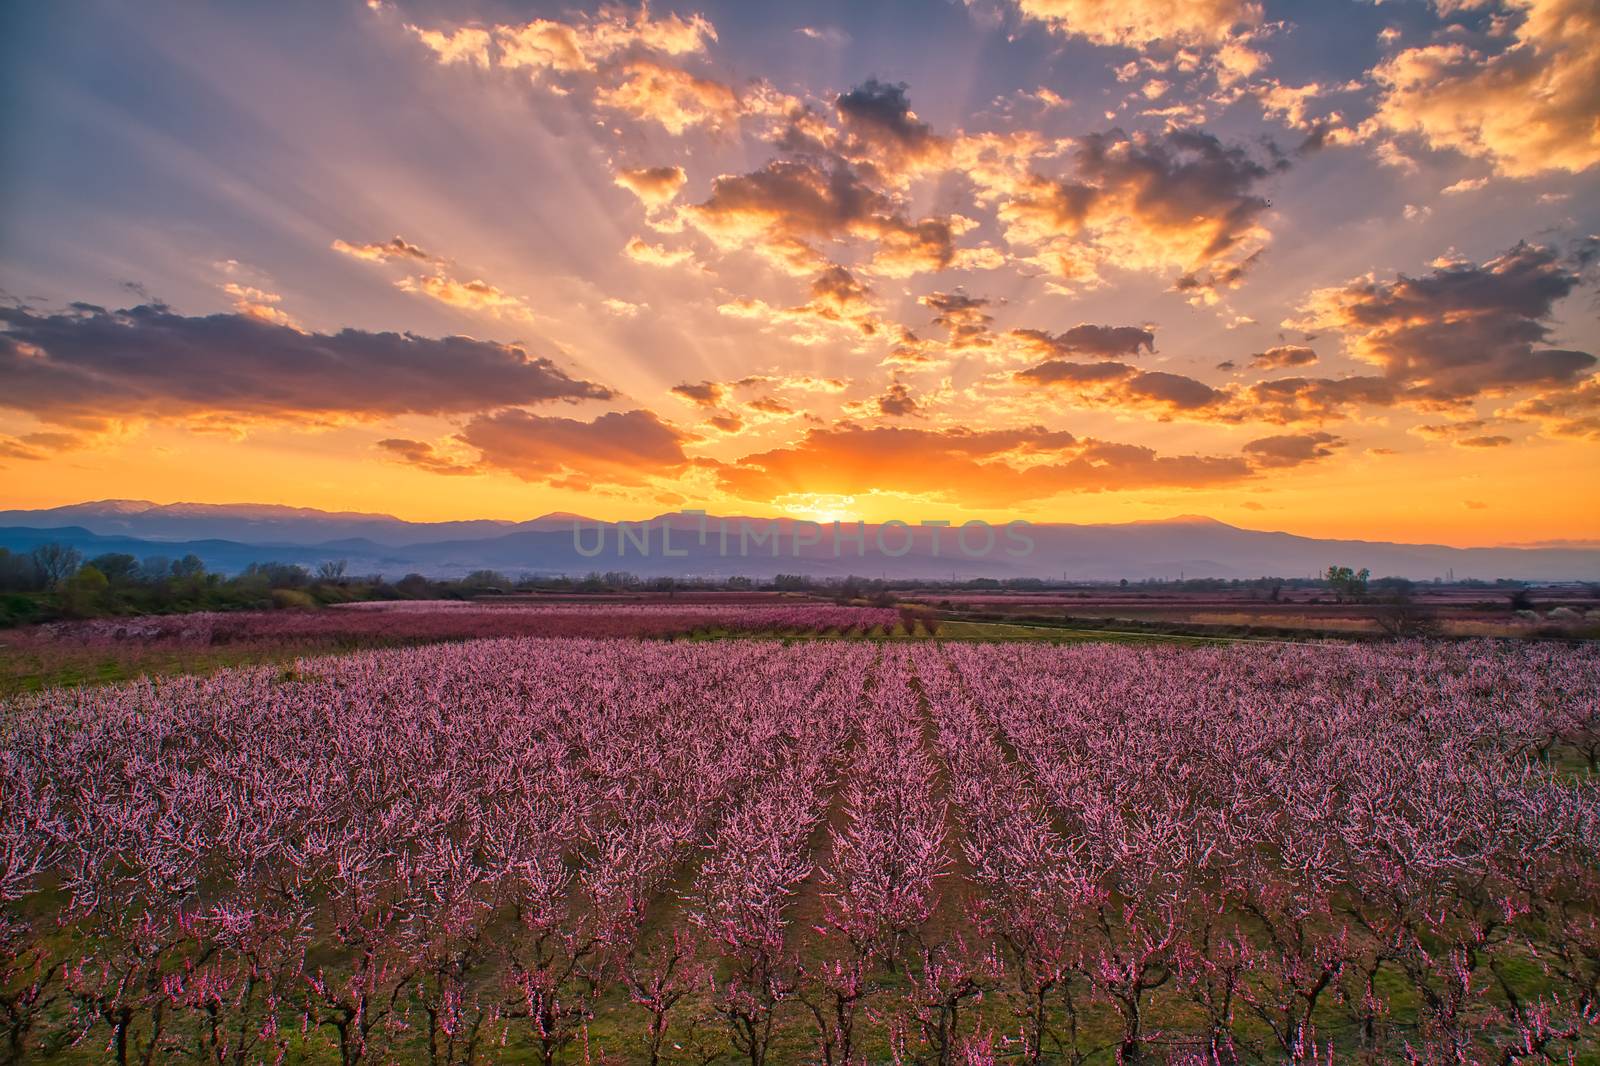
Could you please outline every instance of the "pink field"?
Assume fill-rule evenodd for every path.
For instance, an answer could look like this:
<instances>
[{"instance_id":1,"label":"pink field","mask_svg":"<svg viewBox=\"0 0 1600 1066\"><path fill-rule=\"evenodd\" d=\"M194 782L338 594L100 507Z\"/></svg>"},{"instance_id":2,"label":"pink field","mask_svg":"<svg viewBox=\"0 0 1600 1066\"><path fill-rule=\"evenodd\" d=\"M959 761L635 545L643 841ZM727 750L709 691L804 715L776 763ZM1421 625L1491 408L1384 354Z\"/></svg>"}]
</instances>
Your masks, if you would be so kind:
<instances>
[{"instance_id":1,"label":"pink field","mask_svg":"<svg viewBox=\"0 0 1600 1066\"><path fill-rule=\"evenodd\" d=\"M296 667L57 693L10 706L0 760L0 882L6 1034L19 1056L65 1040L86 1060L171 1061L184 1051L219 1062L693 1061L691 1044L745 1062L1058 1062L1062 1047L1121 1061L1542 1061L1595 1051L1600 973L1600 655L1585 648L1474 645L1184 650L1100 646L681 643L509 639L302 661Z\"/></svg>"},{"instance_id":2,"label":"pink field","mask_svg":"<svg viewBox=\"0 0 1600 1066\"><path fill-rule=\"evenodd\" d=\"M267 611L203 612L48 624L6 635L13 641L78 646L152 645L213 646L255 642L290 645L315 642L330 637L359 638L373 636L416 642L515 636L604 637L661 637L713 630L735 633L765 632L807 634L848 631L862 632L894 626L899 618L893 610L822 605L691 605L645 604L486 606L475 602L439 600L352 603L317 611Z\"/></svg>"}]
</instances>

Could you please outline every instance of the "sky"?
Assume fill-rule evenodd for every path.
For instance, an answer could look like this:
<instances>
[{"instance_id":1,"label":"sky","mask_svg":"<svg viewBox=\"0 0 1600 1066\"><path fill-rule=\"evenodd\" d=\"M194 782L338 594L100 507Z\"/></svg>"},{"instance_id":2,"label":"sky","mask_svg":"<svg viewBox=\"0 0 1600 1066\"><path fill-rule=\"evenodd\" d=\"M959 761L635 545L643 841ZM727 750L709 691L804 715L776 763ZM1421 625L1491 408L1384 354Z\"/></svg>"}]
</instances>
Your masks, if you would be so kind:
<instances>
[{"instance_id":1,"label":"sky","mask_svg":"<svg viewBox=\"0 0 1600 1066\"><path fill-rule=\"evenodd\" d=\"M43 507L95 499L277 503L418 519L530 518L553 510L632 520L679 508L824 519L1124 522L1191 514L1307 535L1487 545L1600 540L1600 0L948 0L568 6L468 0L196 5L15 2L0 10L0 507Z\"/></svg>"}]
</instances>

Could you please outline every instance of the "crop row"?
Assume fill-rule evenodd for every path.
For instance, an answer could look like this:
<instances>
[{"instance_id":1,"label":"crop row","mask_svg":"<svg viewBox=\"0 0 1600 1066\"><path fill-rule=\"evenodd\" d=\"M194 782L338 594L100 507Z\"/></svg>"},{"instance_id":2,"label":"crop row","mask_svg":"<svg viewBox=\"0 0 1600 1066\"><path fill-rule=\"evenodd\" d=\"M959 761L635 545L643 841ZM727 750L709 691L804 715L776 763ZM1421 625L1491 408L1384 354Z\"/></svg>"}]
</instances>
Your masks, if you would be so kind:
<instances>
[{"instance_id":1,"label":"crop row","mask_svg":"<svg viewBox=\"0 0 1600 1066\"><path fill-rule=\"evenodd\" d=\"M991 1062L1563 1061L1596 1053L1600 1003L1600 654L1580 648L1467 645L1192 650L978 645L502 639L302 661L291 671L265 669L51 694L11 704L0 725L0 1060L447 1063L500 1061Z\"/></svg>"}]
</instances>

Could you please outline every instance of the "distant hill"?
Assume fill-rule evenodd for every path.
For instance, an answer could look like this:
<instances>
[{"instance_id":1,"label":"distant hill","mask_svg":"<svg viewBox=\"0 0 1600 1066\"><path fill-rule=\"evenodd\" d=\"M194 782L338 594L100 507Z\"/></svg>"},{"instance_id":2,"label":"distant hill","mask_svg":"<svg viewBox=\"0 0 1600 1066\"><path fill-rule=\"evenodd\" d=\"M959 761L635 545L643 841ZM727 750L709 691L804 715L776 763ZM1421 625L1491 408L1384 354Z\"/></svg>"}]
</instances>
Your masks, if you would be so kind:
<instances>
[{"instance_id":1,"label":"distant hill","mask_svg":"<svg viewBox=\"0 0 1600 1066\"><path fill-rule=\"evenodd\" d=\"M700 543L701 516L676 512L628 526L634 533L618 550L618 526L562 513L522 522L479 520L419 524L380 514L342 513L267 505L154 504L143 501L102 501L48 509L0 511L0 546L23 551L50 540L69 543L87 555L109 552L176 557L193 552L211 569L230 574L257 560L309 564L344 558L352 572L456 577L476 569L574 575L596 570L626 570L645 576L769 577L776 573L910 577L1041 577L1091 580L1196 577L1310 576L1335 563L1370 568L1375 576L1501 578L1539 581L1600 580L1600 547L1474 548L1315 538L1244 529L1199 516L1116 524L1038 524L1027 527L1031 553L998 526L991 550L975 529L964 552L956 529L914 529L908 545L905 528L868 526L863 551L846 525L836 547L831 527L816 531L787 519L776 520L775 535L759 540L770 520L748 519L750 533L740 542L740 518L708 518L706 543Z\"/></svg>"},{"instance_id":2,"label":"distant hill","mask_svg":"<svg viewBox=\"0 0 1600 1066\"><path fill-rule=\"evenodd\" d=\"M53 527L76 526L102 536L129 536L158 541L220 539L259 544L313 543L361 537L379 544L400 544L432 539L482 539L536 527L541 520L525 523L489 520L424 523L408 522L388 515L356 512L334 512L267 504L209 504L187 503L161 504L135 500L104 500L46 509L0 511L0 526Z\"/></svg>"}]
</instances>

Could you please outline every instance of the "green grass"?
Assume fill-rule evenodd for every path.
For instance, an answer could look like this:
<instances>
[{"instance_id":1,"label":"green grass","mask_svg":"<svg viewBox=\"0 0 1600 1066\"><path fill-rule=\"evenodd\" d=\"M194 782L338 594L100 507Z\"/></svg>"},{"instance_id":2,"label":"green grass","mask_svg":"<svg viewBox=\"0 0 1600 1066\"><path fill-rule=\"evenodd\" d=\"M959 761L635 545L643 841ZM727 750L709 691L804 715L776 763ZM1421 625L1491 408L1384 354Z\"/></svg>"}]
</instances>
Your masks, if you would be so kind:
<instances>
[{"instance_id":1,"label":"green grass","mask_svg":"<svg viewBox=\"0 0 1600 1066\"><path fill-rule=\"evenodd\" d=\"M1005 642L1020 641L1059 643L1112 643L1142 645L1149 644L1182 644L1221 645L1235 642L1226 638L1111 630L1097 630L1039 624L1020 624L947 620L941 624L938 636L943 639Z\"/></svg>"}]
</instances>

